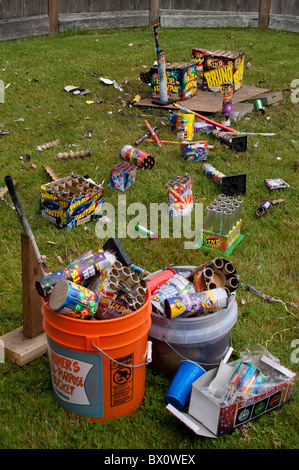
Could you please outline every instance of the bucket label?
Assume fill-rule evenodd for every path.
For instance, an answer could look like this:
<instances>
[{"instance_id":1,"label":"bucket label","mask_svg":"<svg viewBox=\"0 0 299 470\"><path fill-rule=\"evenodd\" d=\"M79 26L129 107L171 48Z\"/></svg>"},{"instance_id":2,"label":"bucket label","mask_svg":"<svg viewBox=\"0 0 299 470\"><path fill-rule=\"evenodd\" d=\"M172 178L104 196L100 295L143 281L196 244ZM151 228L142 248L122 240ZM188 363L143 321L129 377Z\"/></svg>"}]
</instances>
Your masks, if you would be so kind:
<instances>
[{"instance_id":1,"label":"bucket label","mask_svg":"<svg viewBox=\"0 0 299 470\"><path fill-rule=\"evenodd\" d=\"M48 350L53 390L55 398L62 407L76 414L95 417L104 417L103 389L103 372L102 355L82 352L67 349L56 343L48 337Z\"/></svg>"},{"instance_id":2,"label":"bucket label","mask_svg":"<svg viewBox=\"0 0 299 470\"><path fill-rule=\"evenodd\" d=\"M121 405L133 399L133 375L134 369L130 366L134 364L134 353L125 356L117 359L114 361L110 361L111 392L110 395L111 402L110 407Z\"/></svg>"}]
</instances>

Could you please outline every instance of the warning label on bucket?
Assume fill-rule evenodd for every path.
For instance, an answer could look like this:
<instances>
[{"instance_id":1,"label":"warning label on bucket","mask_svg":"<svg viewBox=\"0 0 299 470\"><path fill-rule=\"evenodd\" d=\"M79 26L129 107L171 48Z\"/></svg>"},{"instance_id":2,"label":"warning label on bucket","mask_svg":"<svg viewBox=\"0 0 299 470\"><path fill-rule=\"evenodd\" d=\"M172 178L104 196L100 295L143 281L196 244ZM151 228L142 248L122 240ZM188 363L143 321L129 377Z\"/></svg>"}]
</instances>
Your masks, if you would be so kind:
<instances>
[{"instance_id":1,"label":"warning label on bucket","mask_svg":"<svg viewBox=\"0 0 299 470\"><path fill-rule=\"evenodd\" d=\"M133 399L133 368L129 366L134 365L134 355L133 353L126 356L119 358L115 359L115 361L110 361L110 372L111 394L110 392L111 407L118 406L123 404Z\"/></svg>"}]
</instances>

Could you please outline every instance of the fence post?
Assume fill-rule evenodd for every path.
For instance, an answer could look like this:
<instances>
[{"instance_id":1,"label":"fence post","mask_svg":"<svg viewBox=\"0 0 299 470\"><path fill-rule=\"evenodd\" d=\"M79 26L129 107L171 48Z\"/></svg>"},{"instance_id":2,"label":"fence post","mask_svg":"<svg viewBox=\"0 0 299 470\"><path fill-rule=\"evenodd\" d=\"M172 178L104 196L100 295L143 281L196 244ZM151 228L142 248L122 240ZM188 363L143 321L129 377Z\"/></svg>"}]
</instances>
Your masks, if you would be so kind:
<instances>
[{"instance_id":1,"label":"fence post","mask_svg":"<svg viewBox=\"0 0 299 470\"><path fill-rule=\"evenodd\" d=\"M50 36L52 36L56 35L59 31L59 18L58 9L59 11L58 4L58 0L48 0L48 6L49 26L49 32Z\"/></svg>"},{"instance_id":2,"label":"fence post","mask_svg":"<svg viewBox=\"0 0 299 470\"><path fill-rule=\"evenodd\" d=\"M271 0L260 0L259 16L258 27L262 29L266 29L268 28L269 18L271 6Z\"/></svg>"},{"instance_id":3,"label":"fence post","mask_svg":"<svg viewBox=\"0 0 299 470\"><path fill-rule=\"evenodd\" d=\"M160 0L150 0L149 3L149 26L152 26L159 23L160 4Z\"/></svg>"}]
</instances>

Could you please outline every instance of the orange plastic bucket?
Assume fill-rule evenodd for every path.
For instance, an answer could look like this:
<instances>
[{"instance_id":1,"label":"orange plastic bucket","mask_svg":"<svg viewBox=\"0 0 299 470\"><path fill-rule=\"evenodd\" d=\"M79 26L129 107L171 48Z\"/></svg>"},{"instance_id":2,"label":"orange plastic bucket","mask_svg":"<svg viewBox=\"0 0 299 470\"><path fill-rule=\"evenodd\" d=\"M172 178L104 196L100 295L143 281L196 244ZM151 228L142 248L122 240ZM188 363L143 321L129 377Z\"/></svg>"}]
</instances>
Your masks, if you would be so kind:
<instances>
[{"instance_id":1,"label":"orange plastic bucket","mask_svg":"<svg viewBox=\"0 0 299 470\"><path fill-rule=\"evenodd\" d=\"M43 325L47 338L53 390L55 398L65 411L95 421L103 421L130 414L140 406L144 397L147 357L148 335L151 324L151 312L150 293L148 289L143 307L126 316L115 319L98 321L92 321L76 319L52 311L44 301L42 307Z\"/></svg>"}]
</instances>

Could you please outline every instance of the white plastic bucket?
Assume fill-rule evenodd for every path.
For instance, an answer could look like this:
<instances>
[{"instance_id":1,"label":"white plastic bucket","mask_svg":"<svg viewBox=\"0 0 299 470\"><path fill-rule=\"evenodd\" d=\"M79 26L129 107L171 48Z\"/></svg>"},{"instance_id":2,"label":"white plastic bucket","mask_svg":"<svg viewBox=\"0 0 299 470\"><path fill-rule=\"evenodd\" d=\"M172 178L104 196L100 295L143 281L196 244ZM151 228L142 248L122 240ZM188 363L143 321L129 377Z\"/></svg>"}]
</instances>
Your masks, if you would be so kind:
<instances>
[{"instance_id":1,"label":"white plastic bucket","mask_svg":"<svg viewBox=\"0 0 299 470\"><path fill-rule=\"evenodd\" d=\"M231 330L237 320L238 313L238 309L235 292L229 298L228 307L201 317L179 318L169 319L152 311L152 323L149 332L149 338L152 342L152 361L151 365L152 369L159 373L168 377L173 377L177 370L180 362L184 359L190 360L196 362L202 366L206 371L218 366L224 357L232 343L231 336ZM191 271L196 268L192 266L180 266L171 268L178 272Z\"/></svg>"}]
</instances>

